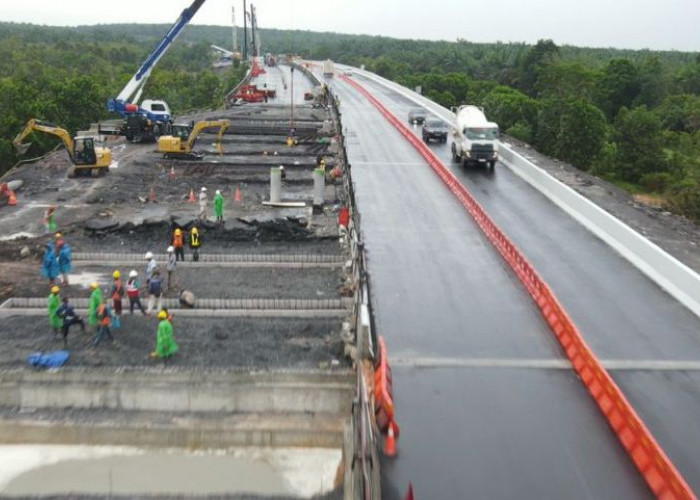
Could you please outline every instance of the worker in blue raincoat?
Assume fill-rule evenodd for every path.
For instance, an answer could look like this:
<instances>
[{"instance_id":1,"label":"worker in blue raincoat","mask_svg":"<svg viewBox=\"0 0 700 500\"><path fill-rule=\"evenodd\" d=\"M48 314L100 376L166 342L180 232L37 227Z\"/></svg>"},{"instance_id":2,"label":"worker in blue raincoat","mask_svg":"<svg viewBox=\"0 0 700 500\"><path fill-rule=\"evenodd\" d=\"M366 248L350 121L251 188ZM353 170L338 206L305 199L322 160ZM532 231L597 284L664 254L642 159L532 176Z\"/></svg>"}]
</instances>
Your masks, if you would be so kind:
<instances>
[{"instance_id":1,"label":"worker in blue raincoat","mask_svg":"<svg viewBox=\"0 0 700 500\"><path fill-rule=\"evenodd\" d=\"M41 276L48 279L51 284L53 284L59 273L59 266L53 242L49 241L47 244L42 261Z\"/></svg>"},{"instance_id":2,"label":"worker in blue raincoat","mask_svg":"<svg viewBox=\"0 0 700 500\"><path fill-rule=\"evenodd\" d=\"M58 262L59 272L62 276L63 281L63 285L68 285L68 274L72 269L72 261L71 250L68 244L64 243L60 247L57 258Z\"/></svg>"}]
</instances>

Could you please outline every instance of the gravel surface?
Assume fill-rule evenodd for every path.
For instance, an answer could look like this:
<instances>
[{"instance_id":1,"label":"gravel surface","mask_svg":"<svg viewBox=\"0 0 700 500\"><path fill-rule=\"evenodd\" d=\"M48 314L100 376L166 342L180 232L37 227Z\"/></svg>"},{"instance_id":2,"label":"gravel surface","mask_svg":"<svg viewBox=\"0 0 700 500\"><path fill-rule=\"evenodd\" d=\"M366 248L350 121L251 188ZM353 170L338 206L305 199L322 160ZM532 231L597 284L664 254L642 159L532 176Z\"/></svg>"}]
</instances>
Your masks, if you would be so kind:
<instances>
[{"instance_id":1,"label":"gravel surface","mask_svg":"<svg viewBox=\"0 0 700 500\"><path fill-rule=\"evenodd\" d=\"M246 298L273 298L326 299L339 297L339 289L343 283L343 271L338 268L220 268L210 267L188 268L187 263L180 262L176 268L173 290L165 291L165 297L177 297L180 289L189 289L199 298L219 298L223 299ZM114 268L103 266L82 266L78 264L68 278L75 283L62 288L62 295L87 298L90 294L89 283L95 279L105 295L111 286ZM19 297L42 297L48 294L48 285L46 280L36 279L16 288L13 295ZM142 284L145 284L145 265L134 266L140 273ZM167 280L167 273L164 262L160 262L161 275ZM130 268L121 268L124 284Z\"/></svg>"},{"instance_id":2,"label":"gravel surface","mask_svg":"<svg viewBox=\"0 0 700 500\"><path fill-rule=\"evenodd\" d=\"M320 363L338 359L342 366L347 366L343 353L343 344L340 338L341 322L337 319L259 318L187 318L174 316L173 323L174 336L180 350L167 364L178 367L287 368L318 368ZM112 331L116 342L104 341L94 348L91 343L92 337L87 333L83 334L78 326L72 327L69 336L70 366L102 367L107 366L152 366L163 362L150 360L149 353L155 349L155 336L158 320L138 314L132 316L127 313L122 318L122 329ZM36 351L47 352L62 349L62 339L53 337L46 316L7 316L0 322L0 367L23 367L28 355Z\"/></svg>"}]
</instances>

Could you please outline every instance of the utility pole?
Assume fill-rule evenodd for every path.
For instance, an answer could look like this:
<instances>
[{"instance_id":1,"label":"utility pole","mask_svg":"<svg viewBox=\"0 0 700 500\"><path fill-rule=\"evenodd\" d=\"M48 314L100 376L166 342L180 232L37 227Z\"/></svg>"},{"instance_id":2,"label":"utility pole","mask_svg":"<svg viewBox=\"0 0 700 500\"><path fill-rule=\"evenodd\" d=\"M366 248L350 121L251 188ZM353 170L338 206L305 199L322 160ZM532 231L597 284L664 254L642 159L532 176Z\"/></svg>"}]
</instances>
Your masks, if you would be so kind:
<instances>
[{"instance_id":1,"label":"utility pole","mask_svg":"<svg viewBox=\"0 0 700 500\"><path fill-rule=\"evenodd\" d=\"M247 18L248 12L247 14L246 0L243 0L243 4L244 16L243 14L244 22L244 42L243 61L247 61L247 55L248 51L247 46Z\"/></svg>"},{"instance_id":2,"label":"utility pole","mask_svg":"<svg viewBox=\"0 0 700 500\"><path fill-rule=\"evenodd\" d=\"M232 6L232 33L233 45L232 45L234 53L238 51L237 38L236 25L235 8L236 7Z\"/></svg>"},{"instance_id":3,"label":"utility pole","mask_svg":"<svg viewBox=\"0 0 700 500\"><path fill-rule=\"evenodd\" d=\"M291 104L290 125L290 137L295 137L294 124L294 66L290 66L290 70L291 76L290 78L291 82Z\"/></svg>"}]
</instances>

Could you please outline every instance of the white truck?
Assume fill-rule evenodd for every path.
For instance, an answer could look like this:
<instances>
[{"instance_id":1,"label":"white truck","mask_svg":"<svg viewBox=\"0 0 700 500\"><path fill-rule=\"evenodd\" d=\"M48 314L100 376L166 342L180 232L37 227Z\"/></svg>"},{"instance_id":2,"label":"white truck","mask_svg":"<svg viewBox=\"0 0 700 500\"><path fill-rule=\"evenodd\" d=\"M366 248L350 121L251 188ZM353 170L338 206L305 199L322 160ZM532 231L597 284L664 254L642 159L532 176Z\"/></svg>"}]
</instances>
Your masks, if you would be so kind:
<instances>
[{"instance_id":1,"label":"white truck","mask_svg":"<svg viewBox=\"0 0 700 500\"><path fill-rule=\"evenodd\" d=\"M482 108L471 105L464 105L452 110L456 113L456 122L452 131L453 139L452 148L452 157L455 162L460 162L464 167L475 164L485 164L493 171L498 157L499 130L497 124L487 120Z\"/></svg>"},{"instance_id":2,"label":"white truck","mask_svg":"<svg viewBox=\"0 0 700 500\"><path fill-rule=\"evenodd\" d=\"M334 75L334 64L332 60L328 59L324 61L323 62L323 75L326 77L333 77Z\"/></svg>"}]
</instances>

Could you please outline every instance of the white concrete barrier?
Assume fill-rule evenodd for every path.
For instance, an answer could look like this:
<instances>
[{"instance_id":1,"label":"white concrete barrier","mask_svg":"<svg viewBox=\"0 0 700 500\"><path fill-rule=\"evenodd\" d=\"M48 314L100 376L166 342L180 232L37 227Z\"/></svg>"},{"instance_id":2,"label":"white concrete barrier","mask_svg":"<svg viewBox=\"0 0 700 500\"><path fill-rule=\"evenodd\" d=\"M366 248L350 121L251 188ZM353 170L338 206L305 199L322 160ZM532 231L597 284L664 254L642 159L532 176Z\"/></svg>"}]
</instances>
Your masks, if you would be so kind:
<instances>
[{"instance_id":1,"label":"white concrete barrier","mask_svg":"<svg viewBox=\"0 0 700 500\"><path fill-rule=\"evenodd\" d=\"M696 315L700 317L700 275L621 221L552 176L518 153L507 144L501 143L500 154L502 162L516 174L523 179L611 247ZM396 92L428 110L435 115L449 123L453 123L455 118L453 113L434 102L398 84L370 72L343 65L335 65L342 71L350 71L374 81Z\"/></svg>"}]
</instances>

